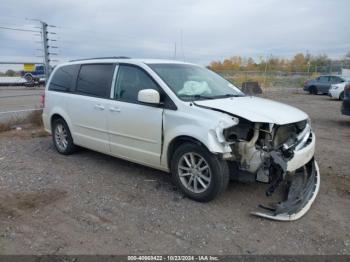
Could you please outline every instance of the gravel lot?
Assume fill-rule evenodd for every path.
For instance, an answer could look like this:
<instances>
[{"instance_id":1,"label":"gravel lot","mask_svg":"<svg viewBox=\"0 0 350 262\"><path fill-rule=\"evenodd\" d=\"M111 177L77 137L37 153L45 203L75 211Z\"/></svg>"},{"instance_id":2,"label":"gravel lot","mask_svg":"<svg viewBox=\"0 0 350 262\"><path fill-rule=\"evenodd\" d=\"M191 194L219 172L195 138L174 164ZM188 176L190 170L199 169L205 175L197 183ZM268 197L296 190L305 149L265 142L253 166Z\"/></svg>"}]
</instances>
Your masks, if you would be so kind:
<instances>
[{"instance_id":1,"label":"gravel lot","mask_svg":"<svg viewBox=\"0 0 350 262\"><path fill-rule=\"evenodd\" d=\"M0 254L193 254L350 254L350 173L350 152L349 148L350 136L350 118L340 115L340 102L331 100L326 96L311 96L295 89L274 89L264 96L293 105L305 111L310 115L317 138L317 149L316 156L320 166L321 176L321 190L313 206L306 216L296 222L274 222L249 215L249 211L254 211L259 203L270 201L264 195L266 184L250 184L230 183L228 190L219 198L207 204L197 203L186 198L173 187L168 174L87 150L82 150L71 156L62 156L55 152L50 137L41 137L37 130L12 131L0 134Z\"/></svg>"}]
</instances>

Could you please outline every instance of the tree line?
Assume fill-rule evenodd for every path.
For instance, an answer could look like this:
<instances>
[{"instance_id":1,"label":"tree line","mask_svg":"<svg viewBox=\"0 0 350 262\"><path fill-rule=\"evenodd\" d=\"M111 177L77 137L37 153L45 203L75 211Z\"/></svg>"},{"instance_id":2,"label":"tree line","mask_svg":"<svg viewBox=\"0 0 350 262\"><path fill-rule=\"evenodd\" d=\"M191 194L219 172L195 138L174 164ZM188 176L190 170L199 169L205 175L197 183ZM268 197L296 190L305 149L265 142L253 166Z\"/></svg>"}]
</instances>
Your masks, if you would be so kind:
<instances>
[{"instance_id":1,"label":"tree line","mask_svg":"<svg viewBox=\"0 0 350 262\"><path fill-rule=\"evenodd\" d=\"M233 56L222 61L212 61L208 67L215 71L224 71L228 70L237 71L267 71L300 72L333 72L340 71L341 67L350 67L350 52L348 52L343 59L335 60L330 58L325 54L315 56L308 53L304 54L300 53L295 54L292 59L279 58L271 55L267 58L260 57L259 59L254 59L250 57Z\"/></svg>"},{"instance_id":2,"label":"tree line","mask_svg":"<svg viewBox=\"0 0 350 262\"><path fill-rule=\"evenodd\" d=\"M9 70L4 71L6 72L0 72L0 76L7 76L11 77L16 76L20 76L20 72L12 70L13 69L9 69Z\"/></svg>"}]
</instances>

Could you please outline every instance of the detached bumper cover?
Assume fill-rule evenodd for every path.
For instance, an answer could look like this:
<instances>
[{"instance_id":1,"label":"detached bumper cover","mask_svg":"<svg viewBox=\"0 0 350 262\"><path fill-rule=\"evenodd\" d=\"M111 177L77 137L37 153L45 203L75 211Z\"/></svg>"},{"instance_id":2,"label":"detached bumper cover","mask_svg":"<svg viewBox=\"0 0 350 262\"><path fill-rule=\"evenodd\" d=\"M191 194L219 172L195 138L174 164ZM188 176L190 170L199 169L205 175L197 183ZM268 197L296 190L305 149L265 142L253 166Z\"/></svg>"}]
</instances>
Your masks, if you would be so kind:
<instances>
[{"instance_id":1,"label":"detached bumper cover","mask_svg":"<svg viewBox=\"0 0 350 262\"><path fill-rule=\"evenodd\" d=\"M317 195L319 190L320 184L320 177L319 168L316 161L312 158L306 165L299 169L297 171L293 176L290 182L289 186L286 200L278 203L274 206L270 208L259 206L265 210L265 212L252 212L253 215L270 219L274 220L285 221L292 221L296 220L300 218L309 210Z\"/></svg>"}]
</instances>

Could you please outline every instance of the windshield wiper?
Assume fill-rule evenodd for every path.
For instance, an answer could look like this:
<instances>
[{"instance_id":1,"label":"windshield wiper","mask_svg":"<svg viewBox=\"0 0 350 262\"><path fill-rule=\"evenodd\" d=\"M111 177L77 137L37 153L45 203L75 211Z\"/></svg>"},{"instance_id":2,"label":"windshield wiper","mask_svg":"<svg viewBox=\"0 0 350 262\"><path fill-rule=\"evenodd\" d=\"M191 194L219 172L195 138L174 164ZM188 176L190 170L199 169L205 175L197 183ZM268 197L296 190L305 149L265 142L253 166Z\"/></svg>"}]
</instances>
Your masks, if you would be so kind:
<instances>
[{"instance_id":1,"label":"windshield wiper","mask_svg":"<svg viewBox=\"0 0 350 262\"><path fill-rule=\"evenodd\" d=\"M235 97L241 97L245 95L239 94L226 94L222 95L219 95L212 97L216 99L218 98L222 98Z\"/></svg>"},{"instance_id":2,"label":"windshield wiper","mask_svg":"<svg viewBox=\"0 0 350 262\"><path fill-rule=\"evenodd\" d=\"M216 98L211 96L195 95L179 95L179 97L185 97L197 99L214 99Z\"/></svg>"}]
</instances>

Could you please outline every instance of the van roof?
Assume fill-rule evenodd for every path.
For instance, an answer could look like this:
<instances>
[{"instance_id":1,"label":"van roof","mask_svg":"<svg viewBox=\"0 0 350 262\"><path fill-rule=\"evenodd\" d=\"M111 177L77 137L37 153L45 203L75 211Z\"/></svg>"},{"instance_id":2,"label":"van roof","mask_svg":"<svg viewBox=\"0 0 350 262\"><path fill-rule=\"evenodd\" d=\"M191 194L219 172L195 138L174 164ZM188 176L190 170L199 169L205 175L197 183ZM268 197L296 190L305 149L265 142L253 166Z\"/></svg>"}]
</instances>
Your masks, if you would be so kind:
<instances>
[{"instance_id":1,"label":"van roof","mask_svg":"<svg viewBox=\"0 0 350 262\"><path fill-rule=\"evenodd\" d=\"M142 58L137 59L121 56L117 57L107 57L89 58L72 60L64 64L76 63L80 64L93 62L96 63L107 63L105 62L112 63L122 62L141 63L150 64L171 63L176 64L191 64L186 62L181 61L166 59L140 59Z\"/></svg>"}]
</instances>

